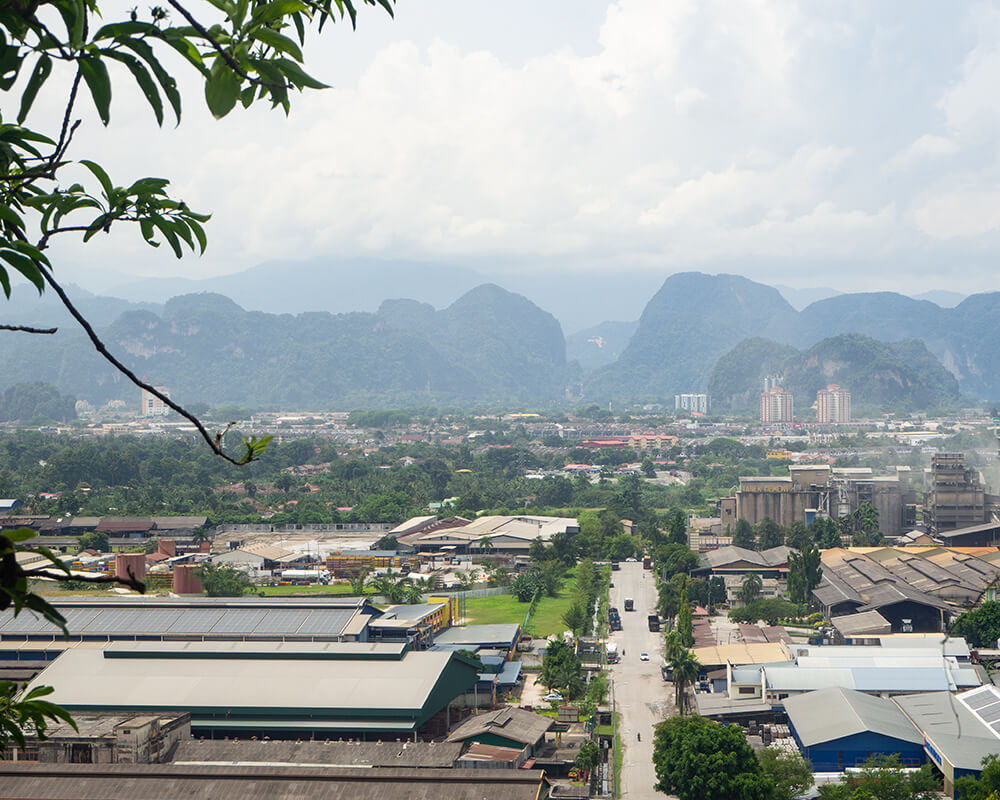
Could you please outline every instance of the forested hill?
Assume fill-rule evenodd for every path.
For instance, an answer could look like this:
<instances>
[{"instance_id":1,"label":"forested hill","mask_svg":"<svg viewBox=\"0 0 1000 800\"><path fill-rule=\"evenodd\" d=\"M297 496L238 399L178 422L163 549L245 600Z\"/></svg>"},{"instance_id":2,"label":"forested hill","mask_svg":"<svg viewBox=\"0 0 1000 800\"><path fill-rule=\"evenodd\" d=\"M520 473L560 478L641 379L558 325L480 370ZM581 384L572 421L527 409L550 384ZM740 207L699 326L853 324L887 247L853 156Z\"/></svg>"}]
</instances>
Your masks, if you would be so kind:
<instances>
[{"instance_id":1,"label":"forested hill","mask_svg":"<svg viewBox=\"0 0 1000 800\"><path fill-rule=\"evenodd\" d=\"M775 376L784 388L794 395L797 419L806 419L818 391L832 383L851 389L853 406L902 411L923 410L955 403L960 399L958 382L927 349L921 341L912 339L894 343L885 343L857 334L846 334L822 340L804 352L760 337L745 340L719 359L709 379L708 388L717 409L743 411L756 410L764 376Z\"/></svg>"},{"instance_id":2,"label":"forested hill","mask_svg":"<svg viewBox=\"0 0 1000 800\"><path fill-rule=\"evenodd\" d=\"M483 286L469 292L442 312L416 303L408 320L392 303L378 313L278 315L247 311L219 294L182 295L167 302L161 315L147 310L126 311L101 333L111 348L136 372L168 387L181 402L234 403L256 407L330 408L439 403L470 404L529 401L549 404L562 398L566 378L565 345L561 329L553 317L521 297L494 286ZM122 381L75 329L67 326L54 337L10 337L0 351L1 387L27 381L44 381L97 405L115 398L137 403L137 390Z\"/></svg>"},{"instance_id":3,"label":"forested hill","mask_svg":"<svg viewBox=\"0 0 1000 800\"><path fill-rule=\"evenodd\" d=\"M842 334L857 334L884 342L920 340L930 354L955 377L963 394L985 400L1000 400L1000 293L973 294L953 308L943 308L933 303L890 292L845 294L816 301L798 312L774 289L739 276L683 273L669 277L644 310L637 329L618 361L595 370L584 382L588 400L669 400L674 393L710 391L709 379L719 358L747 338L762 337L795 348L809 348L821 341ZM743 367L728 360L727 366L739 372ZM941 386L929 390L936 397Z\"/></svg>"},{"instance_id":4,"label":"forested hill","mask_svg":"<svg viewBox=\"0 0 1000 800\"><path fill-rule=\"evenodd\" d=\"M624 397L653 400L668 398L675 393L703 391L717 358L743 339L758 334L774 319L795 315L795 310L776 289L736 275L706 275L699 273L680 273L669 277L645 308L636 331L618 361L593 373L584 385L587 397L597 400Z\"/></svg>"}]
</instances>

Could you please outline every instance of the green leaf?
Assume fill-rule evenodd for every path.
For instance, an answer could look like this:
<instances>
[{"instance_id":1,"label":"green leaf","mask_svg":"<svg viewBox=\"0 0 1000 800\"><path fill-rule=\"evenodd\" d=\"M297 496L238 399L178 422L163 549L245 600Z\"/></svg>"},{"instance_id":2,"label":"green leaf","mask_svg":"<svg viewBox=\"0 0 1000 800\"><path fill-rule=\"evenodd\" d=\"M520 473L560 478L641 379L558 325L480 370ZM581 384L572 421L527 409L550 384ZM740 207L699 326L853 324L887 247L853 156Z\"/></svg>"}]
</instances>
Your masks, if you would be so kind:
<instances>
[{"instance_id":1,"label":"green leaf","mask_svg":"<svg viewBox=\"0 0 1000 800\"><path fill-rule=\"evenodd\" d=\"M3 291L6 298L9 299L11 294L11 288L8 275L6 269L0 264L0 287Z\"/></svg>"},{"instance_id":2,"label":"green leaf","mask_svg":"<svg viewBox=\"0 0 1000 800\"><path fill-rule=\"evenodd\" d=\"M179 239L174 231L168 221L156 214L150 214L149 219L154 226L159 230L170 245L176 257L181 258L183 253Z\"/></svg>"},{"instance_id":3,"label":"green leaf","mask_svg":"<svg viewBox=\"0 0 1000 800\"><path fill-rule=\"evenodd\" d=\"M391 4L390 0L375 0L389 13L390 17L394 17L394 11Z\"/></svg>"},{"instance_id":4,"label":"green leaf","mask_svg":"<svg viewBox=\"0 0 1000 800\"><path fill-rule=\"evenodd\" d=\"M233 108L238 100L241 84L241 79L230 68L221 57L217 57L205 86L205 95L208 107L216 119L220 119L226 116Z\"/></svg>"},{"instance_id":5,"label":"green leaf","mask_svg":"<svg viewBox=\"0 0 1000 800\"><path fill-rule=\"evenodd\" d=\"M274 50L286 53L299 62L303 61L303 57L300 49L293 40L288 37L269 28L263 27L254 32L253 36L257 40L273 48Z\"/></svg>"},{"instance_id":6,"label":"green leaf","mask_svg":"<svg viewBox=\"0 0 1000 800\"><path fill-rule=\"evenodd\" d=\"M178 124L181 116L181 98L176 86L176 80L163 68L149 44L140 39L127 39L120 42L122 46L130 49L146 62L159 82L174 112ZM173 41L168 39L167 43L177 48Z\"/></svg>"},{"instance_id":7,"label":"green leaf","mask_svg":"<svg viewBox=\"0 0 1000 800\"><path fill-rule=\"evenodd\" d=\"M184 220L193 233L199 244L201 253L203 254L207 247L207 238L203 228L198 222L190 218L186 218Z\"/></svg>"},{"instance_id":8,"label":"green leaf","mask_svg":"<svg viewBox=\"0 0 1000 800\"><path fill-rule=\"evenodd\" d=\"M110 200L114 192L114 187L109 177L103 168L95 162L85 159L78 162L89 170L99 181L105 194L106 198Z\"/></svg>"},{"instance_id":9,"label":"green leaf","mask_svg":"<svg viewBox=\"0 0 1000 800\"><path fill-rule=\"evenodd\" d=\"M330 88L326 85L313 78L303 71L299 65L293 61L284 58L274 59L272 63L280 69L290 82L300 89L304 87L319 89Z\"/></svg>"},{"instance_id":10,"label":"green leaf","mask_svg":"<svg viewBox=\"0 0 1000 800\"><path fill-rule=\"evenodd\" d=\"M22 95L18 119L18 124L23 123L32 105L39 90L51 73L52 63L48 55L43 54L39 58L33 70L28 83Z\"/></svg>"},{"instance_id":11,"label":"green leaf","mask_svg":"<svg viewBox=\"0 0 1000 800\"><path fill-rule=\"evenodd\" d=\"M31 282L37 289L40 295L44 290L44 278L38 268L32 260L26 256L13 250L4 249L0 251L0 257ZM5 293L9 299L9 288L5 287Z\"/></svg>"},{"instance_id":12,"label":"green leaf","mask_svg":"<svg viewBox=\"0 0 1000 800\"><path fill-rule=\"evenodd\" d=\"M141 33L159 37L160 31L153 23L138 21L129 21L108 24L101 27L93 37L94 41L98 41L109 38L130 37L137 33Z\"/></svg>"},{"instance_id":13,"label":"green leaf","mask_svg":"<svg viewBox=\"0 0 1000 800\"><path fill-rule=\"evenodd\" d=\"M128 54L114 51L104 51L105 55L121 62L129 69L147 100L153 109L159 126L163 125L163 103L155 83L147 70L137 58Z\"/></svg>"},{"instance_id":14,"label":"green leaf","mask_svg":"<svg viewBox=\"0 0 1000 800\"><path fill-rule=\"evenodd\" d=\"M25 527L5 531L2 535L12 542L20 542L29 540L37 535L37 531Z\"/></svg>"},{"instance_id":15,"label":"green leaf","mask_svg":"<svg viewBox=\"0 0 1000 800\"><path fill-rule=\"evenodd\" d=\"M17 229L24 230L24 222L20 215L9 206L4 204L0 204L0 219L4 220L11 226Z\"/></svg>"},{"instance_id":16,"label":"green leaf","mask_svg":"<svg viewBox=\"0 0 1000 800\"><path fill-rule=\"evenodd\" d=\"M20 72L20 68L24 61L24 56L21 55L17 46L9 45L2 30L0 30L0 90L7 91L14 85Z\"/></svg>"},{"instance_id":17,"label":"green leaf","mask_svg":"<svg viewBox=\"0 0 1000 800\"><path fill-rule=\"evenodd\" d=\"M153 247L159 247L159 242L155 241L154 236L155 233L153 225L150 219L144 217L139 220L141 233L145 241Z\"/></svg>"},{"instance_id":18,"label":"green leaf","mask_svg":"<svg viewBox=\"0 0 1000 800\"><path fill-rule=\"evenodd\" d=\"M106 65L100 57L90 56L84 56L79 59L80 70L89 89L102 122L106 127L110 121L111 83Z\"/></svg>"},{"instance_id":19,"label":"green leaf","mask_svg":"<svg viewBox=\"0 0 1000 800\"><path fill-rule=\"evenodd\" d=\"M307 6L298 0L273 0L258 8L253 14L250 22L251 26L265 25L295 13L307 10Z\"/></svg>"}]
</instances>

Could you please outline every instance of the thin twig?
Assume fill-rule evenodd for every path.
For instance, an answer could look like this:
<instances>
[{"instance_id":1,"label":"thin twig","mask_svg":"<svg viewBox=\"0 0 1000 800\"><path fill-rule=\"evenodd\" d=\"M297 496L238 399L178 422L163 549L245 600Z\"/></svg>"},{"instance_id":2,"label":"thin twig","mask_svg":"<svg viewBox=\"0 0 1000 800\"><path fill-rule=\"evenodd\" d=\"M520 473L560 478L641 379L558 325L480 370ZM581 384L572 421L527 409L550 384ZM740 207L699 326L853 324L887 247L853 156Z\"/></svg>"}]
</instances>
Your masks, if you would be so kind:
<instances>
[{"instance_id":1,"label":"thin twig","mask_svg":"<svg viewBox=\"0 0 1000 800\"><path fill-rule=\"evenodd\" d=\"M245 458L240 460L228 455L223 449L223 438L234 423L229 424L225 430L213 436L198 418L151 385L143 381L111 353L88 321L75 306L61 285L56 281L47 267L41 262L34 260L35 265L49 284L57 294L65 307L82 327L100 355L110 363L136 386L150 393L170 408L193 424L198 432L218 456L235 465L241 466L253 460L253 453L249 451Z\"/></svg>"},{"instance_id":2,"label":"thin twig","mask_svg":"<svg viewBox=\"0 0 1000 800\"><path fill-rule=\"evenodd\" d=\"M168 0L169 4L180 13L217 52L237 75L255 85L261 85L276 88L289 88L285 83L275 83L255 78L244 71L232 55L222 47L202 24L185 8L175 0Z\"/></svg>"},{"instance_id":3,"label":"thin twig","mask_svg":"<svg viewBox=\"0 0 1000 800\"><path fill-rule=\"evenodd\" d=\"M4 331L21 332L33 334L55 334L59 328L37 328L28 326L0 324L0 330Z\"/></svg>"}]
</instances>

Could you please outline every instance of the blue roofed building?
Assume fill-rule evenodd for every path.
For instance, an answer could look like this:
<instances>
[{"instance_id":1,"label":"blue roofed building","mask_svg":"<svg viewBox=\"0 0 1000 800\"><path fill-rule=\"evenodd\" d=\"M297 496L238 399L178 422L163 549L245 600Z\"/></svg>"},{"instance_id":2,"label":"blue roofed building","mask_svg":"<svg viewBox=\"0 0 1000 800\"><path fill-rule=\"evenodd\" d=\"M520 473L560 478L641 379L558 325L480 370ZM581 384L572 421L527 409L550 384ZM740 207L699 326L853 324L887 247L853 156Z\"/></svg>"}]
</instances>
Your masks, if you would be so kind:
<instances>
[{"instance_id":1,"label":"blue roofed building","mask_svg":"<svg viewBox=\"0 0 1000 800\"><path fill-rule=\"evenodd\" d=\"M784 703L789 722L789 728L803 756L811 762L813 770L819 772L834 772L862 765L873 755L898 755L903 766L918 766L926 762L923 735L892 700L858 691L838 687L811 692L786 699Z\"/></svg>"}]
</instances>

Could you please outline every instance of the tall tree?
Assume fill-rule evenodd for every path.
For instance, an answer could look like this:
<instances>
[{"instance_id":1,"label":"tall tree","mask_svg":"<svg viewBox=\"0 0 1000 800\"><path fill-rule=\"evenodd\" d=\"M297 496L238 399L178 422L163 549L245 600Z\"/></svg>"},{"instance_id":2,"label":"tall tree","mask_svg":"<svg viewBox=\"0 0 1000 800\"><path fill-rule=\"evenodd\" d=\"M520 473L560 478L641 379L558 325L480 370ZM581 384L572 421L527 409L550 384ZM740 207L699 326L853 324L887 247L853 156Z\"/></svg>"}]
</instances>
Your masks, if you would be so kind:
<instances>
[{"instance_id":1,"label":"tall tree","mask_svg":"<svg viewBox=\"0 0 1000 800\"><path fill-rule=\"evenodd\" d=\"M732 540L732 544L735 546L753 550L757 549L757 541L752 527L746 519L741 518L737 520Z\"/></svg>"},{"instance_id":2,"label":"tall tree","mask_svg":"<svg viewBox=\"0 0 1000 800\"><path fill-rule=\"evenodd\" d=\"M758 534L759 550L765 550L779 546L784 543L784 535L782 529L774 520L769 517L765 517L758 525Z\"/></svg>"},{"instance_id":3,"label":"tall tree","mask_svg":"<svg viewBox=\"0 0 1000 800\"><path fill-rule=\"evenodd\" d=\"M786 533L785 544L792 548L800 550L807 544L813 541L811 531L806 527L804 522L800 520L794 520L788 528Z\"/></svg>"},{"instance_id":4,"label":"tall tree","mask_svg":"<svg viewBox=\"0 0 1000 800\"><path fill-rule=\"evenodd\" d=\"M818 586L822 578L821 553L813 543L807 543L800 552L791 551L788 560L789 569L787 583L790 598L793 602L805 604L809 603L812 591Z\"/></svg>"},{"instance_id":5,"label":"tall tree","mask_svg":"<svg viewBox=\"0 0 1000 800\"><path fill-rule=\"evenodd\" d=\"M562 620L570 631L575 635L579 635L582 633L587 621L587 614L582 603L578 600L575 600L562 616Z\"/></svg>"},{"instance_id":6,"label":"tall tree","mask_svg":"<svg viewBox=\"0 0 1000 800\"><path fill-rule=\"evenodd\" d=\"M723 725L700 716L671 718L657 725L655 730L653 759L658 791L674 795L681 800L769 800L774 784L764 775L760 765L741 728L733 725Z\"/></svg>"},{"instance_id":7,"label":"tall tree","mask_svg":"<svg viewBox=\"0 0 1000 800\"><path fill-rule=\"evenodd\" d=\"M749 605L759 598L761 594L763 586L763 581L759 573L753 572L746 574L743 579L741 587L738 593L740 599L745 605Z\"/></svg>"},{"instance_id":8,"label":"tall tree","mask_svg":"<svg viewBox=\"0 0 1000 800\"><path fill-rule=\"evenodd\" d=\"M964 637L971 646L979 648L990 647L1000 638L1000 602L986 601L977 608L966 612L959 616L950 626L950 630L953 635Z\"/></svg>"},{"instance_id":9,"label":"tall tree","mask_svg":"<svg viewBox=\"0 0 1000 800\"><path fill-rule=\"evenodd\" d=\"M683 646L689 648L694 645L693 626L693 619L691 607L688 596L687 580L686 576L677 576L683 578L678 594L677 631L679 639Z\"/></svg>"},{"instance_id":10,"label":"tall tree","mask_svg":"<svg viewBox=\"0 0 1000 800\"><path fill-rule=\"evenodd\" d=\"M688 546L687 523L687 517L683 510L675 506L670 509L667 516L668 538L671 543Z\"/></svg>"},{"instance_id":11,"label":"tall tree","mask_svg":"<svg viewBox=\"0 0 1000 800\"><path fill-rule=\"evenodd\" d=\"M546 646L546 652L543 658L542 670L539 679L543 686L550 690L557 689L562 691L564 696L572 698L580 694L583 690L582 665L572 646L563 640L549 640Z\"/></svg>"},{"instance_id":12,"label":"tall tree","mask_svg":"<svg viewBox=\"0 0 1000 800\"><path fill-rule=\"evenodd\" d=\"M799 797L812 786L814 780L811 765L798 753L790 753L771 747L758 751L757 755L764 775L774 783L774 791L771 800L794 800Z\"/></svg>"},{"instance_id":13,"label":"tall tree","mask_svg":"<svg viewBox=\"0 0 1000 800\"><path fill-rule=\"evenodd\" d=\"M675 693L675 704L679 714L684 716L687 705L687 689L697 681L701 665L691 650L685 646L679 633L675 631L667 634L666 639L666 659L671 671L671 679L674 685Z\"/></svg>"}]
</instances>

